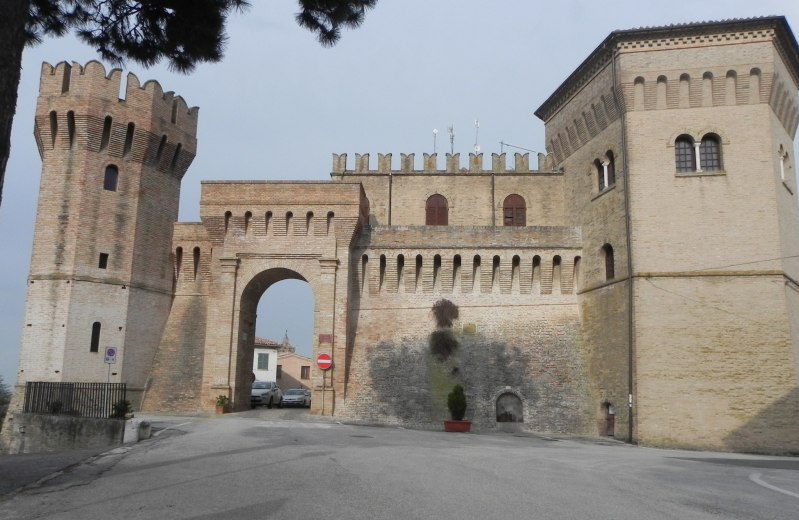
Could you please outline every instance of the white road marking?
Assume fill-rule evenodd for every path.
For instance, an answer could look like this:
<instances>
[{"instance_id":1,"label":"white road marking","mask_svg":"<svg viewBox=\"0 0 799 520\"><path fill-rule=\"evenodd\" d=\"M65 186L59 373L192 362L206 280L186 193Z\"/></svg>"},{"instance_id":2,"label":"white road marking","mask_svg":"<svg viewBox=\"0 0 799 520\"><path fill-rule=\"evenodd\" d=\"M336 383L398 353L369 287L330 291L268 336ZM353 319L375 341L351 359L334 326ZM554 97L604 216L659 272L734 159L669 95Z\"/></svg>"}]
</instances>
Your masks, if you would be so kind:
<instances>
[{"instance_id":1,"label":"white road marking","mask_svg":"<svg viewBox=\"0 0 799 520\"><path fill-rule=\"evenodd\" d=\"M155 437L168 430L173 429L179 428L183 426L189 425L193 423L193 421L190 421L173 426L167 427L152 434L154 435L151 436Z\"/></svg>"},{"instance_id":2,"label":"white road marking","mask_svg":"<svg viewBox=\"0 0 799 520\"><path fill-rule=\"evenodd\" d=\"M755 483L763 487L797 498L799 498L799 493L791 492L770 484L761 479L762 474L758 473L754 473L749 475L749 479Z\"/></svg>"}]
</instances>

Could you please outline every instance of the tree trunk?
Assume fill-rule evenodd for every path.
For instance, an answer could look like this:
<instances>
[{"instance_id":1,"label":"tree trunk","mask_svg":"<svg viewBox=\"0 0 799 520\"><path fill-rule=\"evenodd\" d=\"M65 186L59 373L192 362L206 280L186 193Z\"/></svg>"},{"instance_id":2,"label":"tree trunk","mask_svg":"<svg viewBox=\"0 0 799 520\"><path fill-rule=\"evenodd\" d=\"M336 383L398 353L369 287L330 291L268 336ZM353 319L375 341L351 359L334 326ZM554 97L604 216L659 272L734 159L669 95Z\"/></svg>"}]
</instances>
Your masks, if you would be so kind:
<instances>
[{"instance_id":1,"label":"tree trunk","mask_svg":"<svg viewBox=\"0 0 799 520\"><path fill-rule=\"evenodd\" d=\"M18 89L20 80L22 55L25 42L25 26L28 16L30 0L2 0L3 6L0 10L0 205L2 201L2 193L6 167L10 153L11 130L16 107Z\"/></svg>"}]
</instances>

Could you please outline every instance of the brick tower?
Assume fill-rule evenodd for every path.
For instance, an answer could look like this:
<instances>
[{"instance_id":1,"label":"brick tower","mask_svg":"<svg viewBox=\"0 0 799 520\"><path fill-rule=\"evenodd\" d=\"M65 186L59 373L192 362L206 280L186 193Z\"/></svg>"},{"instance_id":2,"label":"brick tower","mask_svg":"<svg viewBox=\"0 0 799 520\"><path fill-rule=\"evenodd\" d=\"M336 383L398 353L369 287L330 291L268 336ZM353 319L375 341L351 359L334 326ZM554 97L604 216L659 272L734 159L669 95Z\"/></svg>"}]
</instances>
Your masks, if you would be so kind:
<instances>
[{"instance_id":1,"label":"brick tower","mask_svg":"<svg viewBox=\"0 0 799 520\"><path fill-rule=\"evenodd\" d=\"M149 81L142 85L134 74L128 74L126 86L121 90L121 70L115 69L107 74L100 62L88 62L85 67L63 62L54 67L43 63L35 122L35 135L43 163L17 385L32 381L127 382L130 400L137 406L171 305L174 278L170 259L173 225L177 219L181 179L195 156L198 108L188 108L183 99L163 90L157 82ZM116 350L116 363L105 364L105 353L110 346Z\"/></svg>"}]
</instances>

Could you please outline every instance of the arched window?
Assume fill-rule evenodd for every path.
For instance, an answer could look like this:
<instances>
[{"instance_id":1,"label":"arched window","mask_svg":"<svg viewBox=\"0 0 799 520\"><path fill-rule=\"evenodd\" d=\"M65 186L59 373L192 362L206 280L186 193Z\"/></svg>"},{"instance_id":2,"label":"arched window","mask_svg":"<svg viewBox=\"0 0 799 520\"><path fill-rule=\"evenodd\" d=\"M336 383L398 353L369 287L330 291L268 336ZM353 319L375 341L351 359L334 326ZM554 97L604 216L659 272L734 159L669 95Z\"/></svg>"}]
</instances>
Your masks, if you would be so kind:
<instances>
[{"instance_id":1,"label":"arched window","mask_svg":"<svg viewBox=\"0 0 799 520\"><path fill-rule=\"evenodd\" d=\"M196 281L199 270L200 264L200 247L193 247L193 276Z\"/></svg>"},{"instance_id":2,"label":"arched window","mask_svg":"<svg viewBox=\"0 0 799 520\"><path fill-rule=\"evenodd\" d=\"M520 195L512 194L506 197L503 203L503 226L526 226L526 205L524 199Z\"/></svg>"},{"instance_id":3,"label":"arched window","mask_svg":"<svg viewBox=\"0 0 799 520\"><path fill-rule=\"evenodd\" d=\"M472 276L472 292L476 287L479 292L481 280L481 259L480 255L475 255L473 259Z\"/></svg>"},{"instance_id":4,"label":"arched window","mask_svg":"<svg viewBox=\"0 0 799 520\"><path fill-rule=\"evenodd\" d=\"M656 105L657 109L663 109L667 108L667 92L668 80L666 76L662 75L657 78L656 89Z\"/></svg>"},{"instance_id":5,"label":"arched window","mask_svg":"<svg viewBox=\"0 0 799 520\"><path fill-rule=\"evenodd\" d=\"M306 227L305 231L307 235L309 235L313 234L313 222L314 216L313 212L308 211L306 215Z\"/></svg>"},{"instance_id":6,"label":"arched window","mask_svg":"<svg viewBox=\"0 0 799 520\"><path fill-rule=\"evenodd\" d=\"M285 222L285 233L286 235L293 234L293 229L292 225L293 219L293 212L288 212L286 213Z\"/></svg>"},{"instance_id":7,"label":"arched window","mask_svg":"<svg viewBox=\"0 0 799 520\"><path fill-rule=\"evenodd\" d=\"M181 247L177 247L175 255L175 278L179 280L182 263L183 248Z\"/></svg>"},{"instance_id":8,"label":"arched window","mask_svg":"<svg viewBox=\"0 0 799 520\"><path fill-rule=\"evenodd\" d=\"M386 270L387 264L387 260L385 255L381 253L380 258L379 284L379 291L382 292L385 287Z\"/></svg>"},{"instance_id":9,"label":"arched window","mask_svg":"<svg viewBox=\"0 0 799 520\"><path fill-rule=\"evenodd\" d=\"M461 255L457 254L453 258L453 291L460 291L462 272L462 262Z\"/></svg>"},{"instance_id":10,"label":"arched window","mask_svg":"<svg viewBox=\"0 0 799 520\"><path fill-rule=\"evenodd\" d=\"M92 326L91 338L90 347L90 352L99 352L99 348L101 327L101 322L94 322Z\"/></svg>"},{"instance_id":11,"label":"arched window","mask_svg":"<svg viewBox=\"0 0 799 520\"><path fill-rule=\"evenodd\" d=\"M244 221L244 232L246 236L250 231L251 222L252 218L252 214L250 211L246 211L248 212L245 212Z\"/></svg>"},{"instance_id":12,"label":"arched window","mask_svg":"<svg viewBox=\"0 0 799 520\"><path fill-rule=\"evenodd\" d=\"M106 116L104 120L103 129L101 136L100 151L105 150L108 146L110 140L110 136L112 127L112 120L111 116Z\"/></svg>"},{"instance_id":13,"label":"arched window","mask_svg":"<svg viewBox=\"0 0 799 520\"><path fill-rule=\"evenodd\" d=\"M788 161L789 159L789 154L785 149L783 145L780 145L778 152L780 167L780 176L783 183L786 179L786 171L790 164Z\"/></svg>"},{"instance_id":14,"label":"arched window","mask_svg":"<svg viewBox=\"0 0 799 520\"><path fill-rule=\"evenodd\" d=\"M55 111L51 111L49 115L50 128L51 134L51 147L55 148L55 144L58 130L57 114Z\"/></svg>"},{"instance_id":15,"label":"arched window","mask_svg":"<svg viewBox=\"0 0 799 520\"><path fill-rule=\"evenodd\" d=\"M128 156L132 148L135 131L135 124L131 122L127 125L126 135L123 152L123 156Z\"/></svg>"},{"instance_id":16,"label":"arched window","mask_svg":"<svg viewBox=\"0 0 799 520\"><path fill-rule=\"evenodd\" d=\"M598 181L598 187L599 191L603 191L607 186L605 182L605 178L604 167L599 159L595 159L593 163L597 175Z\"/></svg>"},{"instance_id":17,"label":"arched window","mask_svg":"<svg viewBox=\"0 0 799 520\"><path fill-rule=\"evenodd\" d=\"M607 186L611 186L615 184L615 157L612 151L608 150L605 155L606 162L605 167L607 179Z\"/></svg>"},{"instance_id":18,"label":"arched window","mask_svg":"<svg viewBox=\"0 0 799 520\"><path fill-rule=\"evenodd\" d=\"M232 216L232 212L228 211L224 213L224 225L225 233L229 232L230 223Z\"/></svg>"},{"instance_id":19,"label":"arched window","mask_svg":"<svg viewBox=\"0 0 799 520\"><path fill-rule=\"evenodd\" d=\"M403 254L399 254L397 257L397 280L398 290L401 292L404 285L404 268L405 258Z\"/></svg>"},{"instance_id":20,"label":"arched window","mask_svg":"<svg viewBox=\"0 0 799 520\"><path fill-rule=\"evenodd\" d=\"M104 190L111 191L117 191L118 181L118 168L114 165L108 165L105 170L104 179Z\"/></svg>"},{"instance_id":21,"label":"arched window","mask_svg":"<svg viewBox=\"0 0 799 520\"><path fill-rule=\"evenodd\" d=\"M74 111L69 111L67 114L68 135L69 143L70 148L74 145L75 137L75 116Z\"/></svg>"},{"instance_id":22,"label":"arched window","mask_svg":"<svg viewBox=\"0 0 799 520\"><path fill-rule=\"evenodd\" d=\"M419 289L418 288L422 281L423 258L420 254L416 256L415 267L415 289Z\"/></svg>"},{"instance_id":23,"label":"arched window","mask_svg":"<svg viewBox=\"0 0 799 520\"><path fill-rule=\"evenodd\" d=\"M443 196L439 194L434 194L427 199L426 206L426 225L448 225L448 208L447 199Z\"/></svg>"},{"instance_id":24,"label":"arched window","mask_svg":"<svg viewBox=\"0 0 799 520\"><path fill-rule=\"evenodd\" d=\"M367 289L368 285L367 276L368 278L368 262L369 260L368 255L364 254L361 259L361 291L362 293Z\"/></svg>"},{"instance_id":25,"label":"arched window","mask_svg":"<svg viewBox=\"0 0 799 520\"><path fill-rule=\"evenodd\" d=\"M334 223L334 212L330 211L332 212L328 212L327 217L327 222L326 233L329 234L334 228L333 229Z\"/></svg>"},{"instance_id":26,"label":"arched window","mask_svg":"<svg viewBox=\"0 0 799 520\"><path fill-rule=\"evenodd\" d=\"M615 274L614 253L612 246L609 244L604 244L602 248L605 264L605 276L606 280L611 280L615 278Z\"/></svg>"},{"instance_id":27,"label":"arched window","mask_svg":"<svg viewBox=\"0 0 799 520\"><path fill-rule=\"evenodd\" d=\"M159 163L163 153L165 147L167 143L167 137L166 135L162 135L157 151L156 155L155 162L157 165Z\"/></svg>"},{"instance_id":28,"label":"arched window","mask_svg":"<svg viewBox=\"0 0 799 520\"><path fill-rule=\"evenodd\" d=\"M182 145L181 143L178 143L175 149L171 162L170 168L175 171L176 166L177 166L180 155L181 155Z\"/></svg>"},{"instance_id":29,"label":"arched window","mask_svg":"<svg viewBox=\"0 0 799 520\"><path fill-rule=\"evenodd\" d=\"M264 231L265 235L269 235L273 232L272 225L272 220L273 216L271 211L267 211L265 214L265 224Z\"/></svg>"},{"instance_id":30,"label":"arched window","mask_svg":"<svg viewBox=\"0 0 799 520\"><path fill-rule=\"evenodd\" d=\"M702 139L699 149L700 155L700 166L703 171L717 171L722 170L720 138L715 134L706 134Z\"/></svg>"},{"instance_id":31,"label":"arched window","mask_svg":"<svg viewBox=\"0 0 799 520\"><path fill-rule=\"evenodd\" d=\"M680 135L675 142L675 159L677 172L696 172L696 155L695 155L693 139L689 136L685 135Z\"/></svg>"},{"instance_id":32,"label":"arched window","mask_svg":"<svg viewBox=\"0 0 799 520\"><path fill-rule=\"evenodd\" d=\"M602 159L595 159L594 163L593 163L597 173L599 191L602 191L615 184L615 158L612 151L608 150Z\"/></svg>"}]
</instances>

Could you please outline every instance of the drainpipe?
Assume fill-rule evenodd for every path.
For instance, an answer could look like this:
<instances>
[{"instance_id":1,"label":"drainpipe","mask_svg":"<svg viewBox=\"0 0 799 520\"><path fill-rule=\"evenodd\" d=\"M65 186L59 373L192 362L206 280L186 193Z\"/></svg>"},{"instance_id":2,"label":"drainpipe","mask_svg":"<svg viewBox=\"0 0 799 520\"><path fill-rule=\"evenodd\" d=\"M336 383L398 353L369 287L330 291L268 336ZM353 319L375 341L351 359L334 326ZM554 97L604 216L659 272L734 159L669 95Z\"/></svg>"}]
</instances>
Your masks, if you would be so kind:
<instances>
[{"instance_id":1,"label":"drainpipe","mask_svg":"<svg viewBox=\"0 0 799 520\"><path fill-rule=\"evenodd\" d=\"M628 338L628 435L627 442L633 443L634 414L633 401L634 379L634 295L633 286L634 282L631 215L630 208L630 169L628 164L626 118L626 111L619 97L620 87L617 74L618 50L615 46L612 52L612 76L614 99L617 108L620 112L621 124L621 156L625 181L624 198L624 207L628 279L628 314L627 318Z\"/></svg>"}]
</instances>

